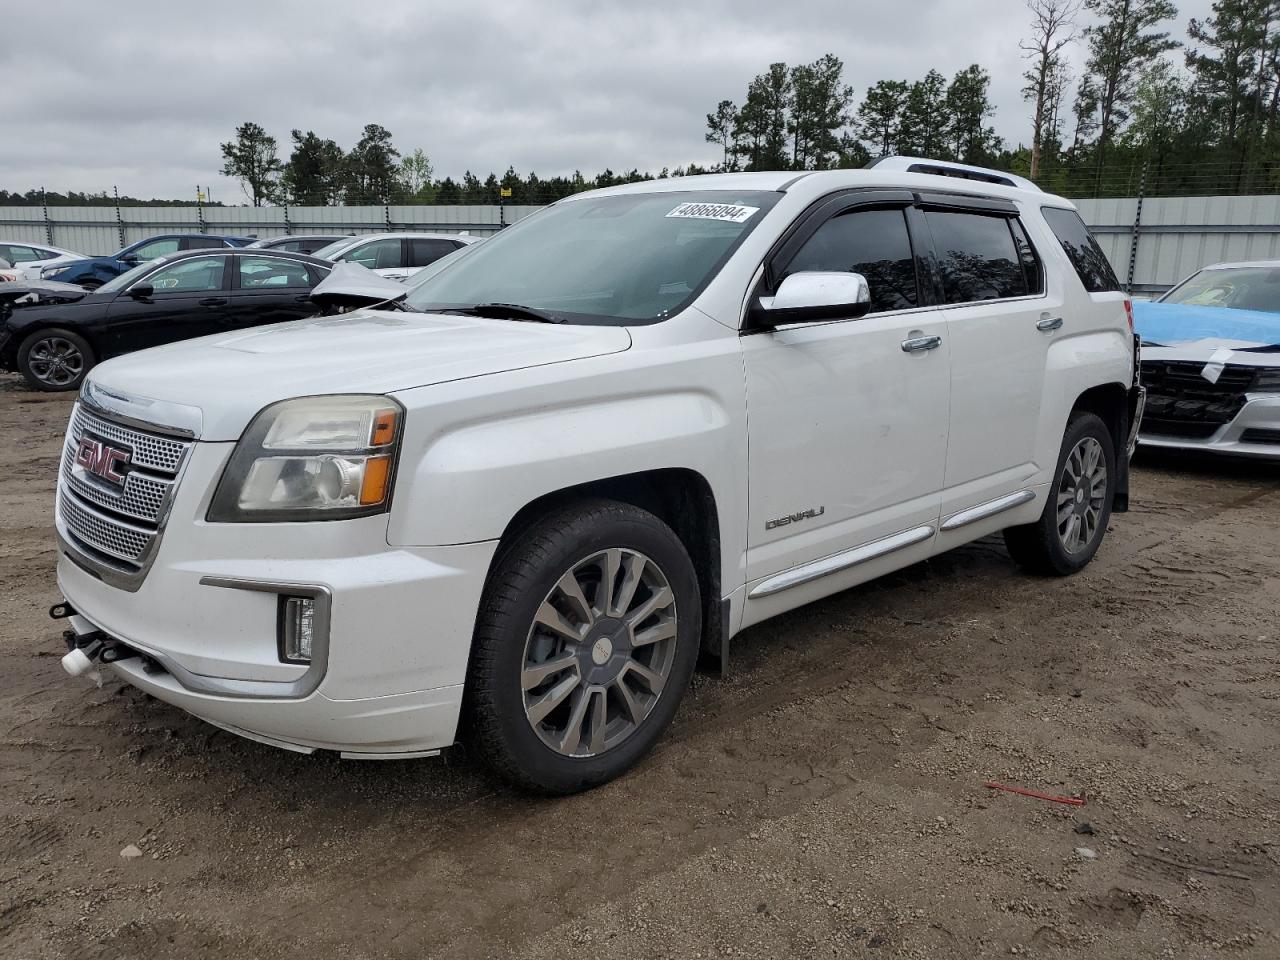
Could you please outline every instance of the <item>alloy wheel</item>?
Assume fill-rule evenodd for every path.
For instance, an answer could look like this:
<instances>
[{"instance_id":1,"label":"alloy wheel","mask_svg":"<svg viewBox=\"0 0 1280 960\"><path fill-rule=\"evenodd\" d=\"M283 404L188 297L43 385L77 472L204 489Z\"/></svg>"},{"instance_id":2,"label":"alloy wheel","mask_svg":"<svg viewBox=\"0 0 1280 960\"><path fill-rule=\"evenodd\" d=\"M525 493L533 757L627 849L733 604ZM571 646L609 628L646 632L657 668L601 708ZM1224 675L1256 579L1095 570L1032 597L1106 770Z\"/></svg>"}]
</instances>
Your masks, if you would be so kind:
<instances>
[{"instance_id":1,"label":"alloy wheel","mask_svg":"<svg viewBox=\"0 0 1280 960\"><path fill-rule=\"evenodd\" d=\"M1108 480L1105 455L1100 441L1087 435L1077 443L1066 458L1057 491L1057 527L1060 540L1067 553L1074 554L1086 549L1097 535L1105 501Z\"/></svg>"},{"instance_id":2,"label":"alloy wheel","mask_svg":"<svg viewBox=\"0 0 1280 960\"><path fill-rule=\"evenodd\" d=\"M72 383L84 373L85 359L80 350L70 341L62 337L53 336L37 341L28 352L27 363L32 375L41 382L51 386L63 387Z\"/></svg>"},{"instance_id":3,"label":"alloy wheel","mask_svg":"<svg viewBox=\"0 0 1280 960\"><path fill-rule=\"evenodd\" d=\"M588 555L567 569L542 601L527 636L520 675L526 718L543 743L561 755L582 758L596 756L617 746L637 730L654 709L670 677L676 651L677 617L675 597L664 571L650 558L631 549L613 548Z\"/></svg>"}]
</instances>

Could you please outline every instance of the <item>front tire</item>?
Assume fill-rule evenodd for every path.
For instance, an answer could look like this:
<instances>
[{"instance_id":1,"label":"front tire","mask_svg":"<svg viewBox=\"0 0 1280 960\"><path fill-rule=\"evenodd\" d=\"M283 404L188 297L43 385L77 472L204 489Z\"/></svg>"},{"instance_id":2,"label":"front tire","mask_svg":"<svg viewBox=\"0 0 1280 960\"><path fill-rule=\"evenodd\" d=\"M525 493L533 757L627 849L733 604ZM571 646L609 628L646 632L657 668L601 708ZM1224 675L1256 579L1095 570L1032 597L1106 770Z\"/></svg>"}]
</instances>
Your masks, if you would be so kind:
<instances>
[{"instance_id":1,"label":"front tire","mask_svg":"<svg viewBox=\"0 0 1280 960\"><path fill-rule=\"evenodd\" d=\"M701 628L701 601L695 569L678 536L658 517L628 504L598 500L563 508L544 517L501 551L488 580L476 627L465 704L468 738L495 773L521 788L549 794L569 794L600 785L622 774L644 756L671 722L691 678L698 651Z\"/></svg>"},{"instance_id":2,"label":"front tire","mask_svg":"<svg viewBox=\"0 0 1280 960\"><path fill-rule=\"evenodd\" d=\"M1100 547L1111 514L1116 479L1115 446L1106 424L1096 414L1077 411L1069 420L1059 457L1054 481L1050 487L1042 515L1036 523L1005 529L1005 542L1014 560L1029 571L1042 575L1064 576L1076 573L1089 563Z\"/></svg>"},{"instance_id":3,"label":"front tire","mask_svg":"<svg viewBox=\"0 0 1280 960\"><path fill-rule=\"evenodd\" d=\"M32 333L24 339L19 347L17 358L19 371L33 389L43 391L66 391L78 389L86 375L96 362L96 357L90 344L78 334L62 328L49 328Z\"/></svg>"}]
</instances>

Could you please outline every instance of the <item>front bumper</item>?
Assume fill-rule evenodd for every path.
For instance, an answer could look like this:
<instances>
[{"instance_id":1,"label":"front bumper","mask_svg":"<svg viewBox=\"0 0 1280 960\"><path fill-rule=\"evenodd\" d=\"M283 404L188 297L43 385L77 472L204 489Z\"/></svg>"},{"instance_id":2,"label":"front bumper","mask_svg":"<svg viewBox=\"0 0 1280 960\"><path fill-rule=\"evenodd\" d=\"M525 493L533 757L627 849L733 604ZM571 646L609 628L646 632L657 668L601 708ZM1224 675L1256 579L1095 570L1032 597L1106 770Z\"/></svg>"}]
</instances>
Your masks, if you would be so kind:
<instances>
[{"instance_id":1,"label":"front bumper","mask_svg":"<svg viewBox=\"0 0 1280 960\"><path fill-rule=\"evenodd\" d=\"M1208 437L1183 437L1161 433L1142 432L1139 437L1139 444L1145 448L1173 449L1257 458L1280 460L1280 395L1268 394L1248 394L1243 406L1231 421L1219 427Z\"/></svg>"},{"instance_id":2,"label":"front bumper","mask_svg":"<svg viewBox=\"0 0 1280 960\"><path fill-rule=\"evenodd\" d=\"M58 584L76 615L71 625L78 636L99 633L146 657L122 660L105 668L158 698L235 732L298 750L326 749L368 755L401 756L437 750L454 742L475 618L495 543L486 542L440 547L390 547L387 515L330 523L209 524L203 517L232 444L195 443L146 573L125 586L115 585L76 548L61 510L55 519L59 535ZM310 665L282 661L279 640L282 595L316 598L316 640Z\"/></svg>"}]
</instances>

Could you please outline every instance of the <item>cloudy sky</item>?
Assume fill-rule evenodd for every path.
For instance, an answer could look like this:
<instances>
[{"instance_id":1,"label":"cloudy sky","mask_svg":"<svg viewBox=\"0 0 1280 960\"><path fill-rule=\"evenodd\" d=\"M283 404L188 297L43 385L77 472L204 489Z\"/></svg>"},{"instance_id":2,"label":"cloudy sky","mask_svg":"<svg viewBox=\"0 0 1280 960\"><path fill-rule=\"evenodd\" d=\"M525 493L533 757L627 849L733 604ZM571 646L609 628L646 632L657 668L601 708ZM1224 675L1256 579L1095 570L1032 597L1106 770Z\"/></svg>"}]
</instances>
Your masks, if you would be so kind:
<instances>
[{"instance_id":1,"label":"cloudy sky","mask_svg":"<svg viewBox=\"0 0 1280 960\"><path fill-rule=\"evenodd\" d=\"M349 149L369 121L389 127L402 153L422 146L442 176L515 169L547 175L715 162L720 150L704 142L705 114L724 97L741 102L748 81L773 61L808 62L830 51L842 58L857 99L879 78L917 78L934 66L948 76L975 61L991 72L997 131L1011 142L1027 140L1027 107L1021 100L1019 44L1028 20L1022 0L900 0L892 4L857 4L844 0L651 0L646 2L470 0L464 2L311 0L267 0L211 6L174 2L79 3L11 1L0 6L0 188L109 191L143 197L186 197L206 183L224 203L243 200L236 183L220 176L220 145L241 121L255 120L276 137L286 158L291 128L312 129ZM1183 0L1172 33L1183 39L1188 17L1206 15L1211 0Z\"/></svg>"}]
</instances>

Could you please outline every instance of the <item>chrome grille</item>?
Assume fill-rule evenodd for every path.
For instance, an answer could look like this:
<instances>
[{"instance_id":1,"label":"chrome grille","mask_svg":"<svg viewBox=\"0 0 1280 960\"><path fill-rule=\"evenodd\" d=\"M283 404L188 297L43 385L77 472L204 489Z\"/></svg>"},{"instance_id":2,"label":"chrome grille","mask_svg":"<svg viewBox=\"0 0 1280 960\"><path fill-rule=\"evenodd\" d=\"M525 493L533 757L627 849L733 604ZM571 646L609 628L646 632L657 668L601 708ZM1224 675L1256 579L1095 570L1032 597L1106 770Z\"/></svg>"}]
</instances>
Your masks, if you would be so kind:
<instances>
[{"instance_id":1,"label":"chrome grille","mask_svg":"<svg viewBox=\"0 0 1280 960\"><path fill-rule=\"evenodd\" d=\"M164 481L152 478L137 472L127 474L123 487L102 485L75 469L75 447L69 443L64 451L62 475L71 490L81 498L123 514L137 520L157 522L173 484L172 480Z\"/></svg>"},{"instance_id":2,"label":"chrome grille","mask_svg":"<svg viewBox=\"0 0 1280 960\"><path fill-rule=\"evenodd\" d=\"M87 430L102 438L128 446L132 451L132 465L172 475L176 474L189 445L184 441L143 432L133 428L102 419L78 405L73 415L72 432L73 438L78 440Z\"/></svg>"},{"instance_id":3,"label":"chrome grille","mask_svg":"<svg viewBox=\"0 0 1280 960\"><path fill-rule=\"evenodd\" d=\"M153 433L99 415L78 404L72 414L60 469L57 499L59 526L65 540L84 561L139 583L155 553L191 442ZM130 451L123 484L113 483L85 470L75 460L80 440L87 435Z\"/></svg>"},{"instance_id":4,"label":"chrome grille","mask_svg":"<svg viewBox=\"0 0 1280 960\"><path fill-rule=\"evenodd\" d=\"M66 495L65 491L60 493L60 506L63 518L74 535L92 547L113 557L140 565L157 533L125 524L113 518L82 507L73 496Z\"/></svg>"}]
</instances>

